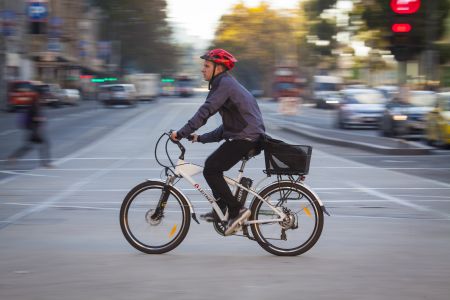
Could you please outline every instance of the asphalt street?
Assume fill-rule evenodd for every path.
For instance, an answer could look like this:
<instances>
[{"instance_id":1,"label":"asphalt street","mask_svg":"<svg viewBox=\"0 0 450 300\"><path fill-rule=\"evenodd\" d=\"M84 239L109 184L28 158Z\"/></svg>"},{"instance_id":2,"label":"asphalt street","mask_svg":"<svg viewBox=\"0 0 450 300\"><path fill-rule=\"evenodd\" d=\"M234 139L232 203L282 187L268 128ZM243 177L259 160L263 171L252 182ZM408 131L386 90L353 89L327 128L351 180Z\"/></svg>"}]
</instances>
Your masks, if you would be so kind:
<instances>
[{"instance_id":1,"label":"asphalt street","mask_svg":"<svg viewBox=\"0 0 450 300\"><path fill-rule=\"evenodd\" d=\"M332 215L327 217L321 238L311 251L296 257L276 257L266 252L253 241L238 236L220 237L208 223L192 223L188 235L181 245L171 252L163 255L148 255L138 252L127 243L120 230L118 214L122 199L132 187L149 178L161 178L161 169L155 161L153 152L157 137L170 129L178 129L193 115L204 99L199 96L191 98L161 98L156 102L140 104L137 108L103 108L94 103L83 103L82 107L48 111L49 117L48 132L51 139L55 167L50 169L40 168L34 152L13 166L3 163L0 182L0 299L212 299L228 299L232 297L251 299L391 299L447 299L450 292L450 192L450 161L448 151L437 150L427 156L392 156L375 154L366 151L316 142L284 130L275 121L266 121L267 130L273 136L295 144L312 144L314 151L306 184L316 191ZM20 144L22 136L13 125L14 115L2 117L0 136L2 157ZM219 144L192 144L186 141L186 160L200 164ZM184 181L176 185L191 199L197 214L210 209L206 200ZM256 181L263 178L264 159L261 154L247 164L247 175ZM271 102L261 102L261 108L268 120L278 117ZM219 116L213 116L200 132L210 131L220 124ZM176 158L178 148L172 147L170 153ZM199 183L207 186L200 175ZM228 175L237 173L234 167ZM268 178L261 186L274 179Z\"/></svg>"}]
</instances>

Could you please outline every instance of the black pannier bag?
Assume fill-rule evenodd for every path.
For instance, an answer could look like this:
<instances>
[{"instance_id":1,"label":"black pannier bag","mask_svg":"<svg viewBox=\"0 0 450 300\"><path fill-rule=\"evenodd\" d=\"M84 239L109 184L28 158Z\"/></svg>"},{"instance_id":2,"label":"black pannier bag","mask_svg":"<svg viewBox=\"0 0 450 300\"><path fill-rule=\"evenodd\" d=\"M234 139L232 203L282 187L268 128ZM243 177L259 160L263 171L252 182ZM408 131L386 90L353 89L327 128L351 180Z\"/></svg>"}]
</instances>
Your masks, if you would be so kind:
<instances>
[{"instance_id":1,"label":"black pannier bag","mask_svg":"<svg viewBox=\"0 0 450 300\"><path fill-rule=\"evenodd\" d=\"M274 139L266 135L262 141L262 147L264 151L266 168L265 173L269 175L304 175L308 174L310 161L312 150L312 146L302 145L294 145L288 144L280 140Z\"/></svg>"}]
</instances>

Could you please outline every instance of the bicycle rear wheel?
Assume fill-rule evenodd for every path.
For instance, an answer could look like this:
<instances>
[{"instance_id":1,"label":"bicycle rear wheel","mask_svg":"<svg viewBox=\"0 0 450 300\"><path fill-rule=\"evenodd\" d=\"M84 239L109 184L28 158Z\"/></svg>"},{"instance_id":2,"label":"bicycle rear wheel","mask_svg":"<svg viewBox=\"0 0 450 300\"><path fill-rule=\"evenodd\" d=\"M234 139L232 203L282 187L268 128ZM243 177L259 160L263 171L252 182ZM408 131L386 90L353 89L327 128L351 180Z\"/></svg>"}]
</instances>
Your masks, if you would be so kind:
<instances>
[{"instance_id":1,"label":"bicycle rear wheel","mask_svg":"<svg viewBox=\"0 0 450 300\"><path fill-rule=\"evenodd\" d=\"M138 185L129 192L123 201L120 212L120 223L123 234L129 243L138 250L150 254L159 254L167 252L177 247L184 239L187 234L190 224L190 211L188 203L184 196L175 189L169 186L167 190L167 202L164 208L158 210L159 202L164 189L164 183L157 181L147 181Z\"/></svg>"},{"instance_id":2,"label":"bicycle rear wheel","mask_svg":"<svg viewBox=\"0 0 450 300\"><path fill-rule=\"evenodd\" d=\"M301 254L309 250L316 243L320 236L322 231L324 221L323 212L318 200L311 191L302 185L288 181L283 181L279 182L275 182L259 193L261 197L269 201L270 204L282 210L288 216L282 221L270 221L279 219L279 216L264 202L256 198L252 203L250 220L265 221L262 223L251 224L252 233L255 239L263 249L273 254L281 256L293 256Z\"/></svg>"}]
</instances>

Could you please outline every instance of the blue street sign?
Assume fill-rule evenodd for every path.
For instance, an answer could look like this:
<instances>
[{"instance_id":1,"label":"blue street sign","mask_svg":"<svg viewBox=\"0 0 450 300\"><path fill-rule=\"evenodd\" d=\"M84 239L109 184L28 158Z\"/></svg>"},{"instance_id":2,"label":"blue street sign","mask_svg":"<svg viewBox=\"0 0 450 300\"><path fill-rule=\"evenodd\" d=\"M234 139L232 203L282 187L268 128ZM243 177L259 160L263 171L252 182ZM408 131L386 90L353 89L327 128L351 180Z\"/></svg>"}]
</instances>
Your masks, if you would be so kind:
<instances>
[{"instance_id":1,"label":"blue street sign","mask_svg":"<svg viewBox=\"0 0 450 300\"><path fill-rule=\"evenodd\" d=\"M27 9L27 14L31 22L42 22L46 21L48 14L48 12L47 3L43 2L30 2Z\"/></svg>"}]
</instances>

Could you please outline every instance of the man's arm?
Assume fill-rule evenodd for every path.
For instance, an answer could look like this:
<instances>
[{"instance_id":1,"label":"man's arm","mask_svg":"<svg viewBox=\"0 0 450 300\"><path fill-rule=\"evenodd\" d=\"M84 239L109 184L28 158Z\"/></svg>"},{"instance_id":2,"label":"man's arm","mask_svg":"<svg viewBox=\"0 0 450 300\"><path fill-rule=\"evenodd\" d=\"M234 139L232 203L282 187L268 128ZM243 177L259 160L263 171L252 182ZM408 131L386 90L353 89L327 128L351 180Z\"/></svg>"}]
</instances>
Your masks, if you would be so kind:
<instances>
[{"instance_id":1,"label":"man's arm","mask_svg":"<svg viewBox=\"0 0 450 300\"><path fill-rule=\"evenodd\" d=\"M219 127L212 131L198 136L197 140L202 143L206 143L217 142L221 141L223 138L223 125L220 125Z\"/></svg>"},{"instance_id":2,"label":"man's arm","mask_svg":"<svg viewBox=\"0 0 450 300\"><path fill-rule=\"evenodd\" d=\"M194 132L198 129L205 124L209 117L210 117L216 113L229 97L228 93L228 89L223 85L219 84L218 88L213 93L209 95L205 102L198 110L195 114L181 129L177 131L177 135L178 139L184 138Z\"/></svg>"}]
</instances>

